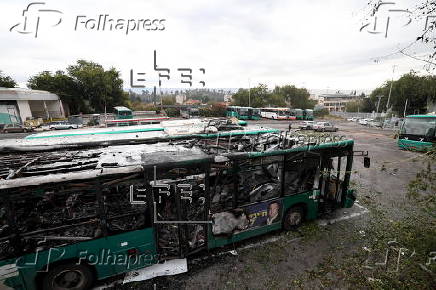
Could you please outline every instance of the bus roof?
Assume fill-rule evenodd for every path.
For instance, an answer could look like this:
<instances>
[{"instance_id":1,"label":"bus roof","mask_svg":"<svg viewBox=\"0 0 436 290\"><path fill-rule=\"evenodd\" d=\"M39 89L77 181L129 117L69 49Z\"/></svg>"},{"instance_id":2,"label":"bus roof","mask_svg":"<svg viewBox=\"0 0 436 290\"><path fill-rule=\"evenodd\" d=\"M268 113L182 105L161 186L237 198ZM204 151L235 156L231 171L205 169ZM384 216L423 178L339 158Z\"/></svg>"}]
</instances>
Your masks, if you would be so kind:
<instances>
[{"instance_id":1,"label":"bus roof","mask_svg":"<svg viewBox=\"0 0 436 290\"><path fill-rule=\"evenodd\" d=\"M267 107L265 108L260 108L263 110L275 110L282 111L286 111L290 110L290 108L284 107Z\"/></svg>"},{"instance_id":2,"label":"bus roof","mask_svg":"<svg viewBox=\"0 0 436 290\"><path fill-rule=\"evenodd\" d=\"M250 139L260 144L268 143L270 147L261 149L255 146L239 146L237 142L246 144L247 136L243 136L231 146L230 142L222 141L221 147L225 148L220 152L214 151L219 149L215 142L202 142L203 138L192 138L188 140L165 142L157 142L153 144L109 146L110 147L81 150L48 152L36 154L19 154L15 163L10 155L6 156L7 161L15 167L9 175L10 179L0 179L0 189L58 183L76 180L86 180L104 176L137 173L154 166L176 166L212 162L217 162L243 158L281 155L293 152L305 152L326 149L338 150L353 147L354 140L346 140L335 142L328 142L315 145L298 145L284 149L280 149L274 144L267 142L273 138L280 138L278 133L267 133L254 136Z\"/></svg>"},{"instance_id":3,"label":"bus roof","mask_svg":"<svg viewBox=\"0 0 436 290\"><path fill-rule=\"evenodd\" d=\"M428 114L426 115L409 115L405 117L407 118L436 118L436 115L434 114Z\"/></svg>"},{"instance_id":4,"label":"bus roof","mask_svg":"<svg viewBox=\"0 0 436 290\"><path fill-rule=\"evenodd\" d=\"M123 106L115 106L114 109L118 111L127 111L131 112L132 111L128 108Z\"/></svg>"},{"instance_id":5,"label":"bus roof","mask_svg":"<svg viewBox=\"0 0 436 290\"><path fill-rule=\"evenodd\" d=\"M58 150L63 149L85 148L125 144L135 144L155 142L160 142L171 139L196 138L210 138L229 134L233 136L239 134L244 135L279 132L279 129L273 129L255 125L251 125L244 128L240 127L238 130L226 131L219 131L215 134L208 134L206 129L210 126L214 126L229 122L227 119L209 118L211 119L196 119L163 121L159 124L149 125L127 126L103 128L88 128L71 130L62 132L52 131L29 135L24 139L7 139L0 143L0 152L21 152Z\"/></svg>"}]
</instances>

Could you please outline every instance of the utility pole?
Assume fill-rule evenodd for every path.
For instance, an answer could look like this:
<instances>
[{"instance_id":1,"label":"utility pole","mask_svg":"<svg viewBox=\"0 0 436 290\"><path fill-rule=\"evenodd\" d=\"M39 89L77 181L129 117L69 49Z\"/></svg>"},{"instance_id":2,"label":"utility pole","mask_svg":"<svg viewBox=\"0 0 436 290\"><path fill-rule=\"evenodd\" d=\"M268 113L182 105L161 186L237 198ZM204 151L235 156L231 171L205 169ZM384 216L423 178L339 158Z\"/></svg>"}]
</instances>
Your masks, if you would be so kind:
<instances>
[{"instance_id":1,"label":"utility pole","mask_svg":"<svg viewBox=\"0 0 436 290\"><path fill-rule=\"evenodd\" d=\"M406 112L408 101L408 99L406 99L404 110L404 112L403 116L406 117Z\"/></svg>"},{"instance_id":2,"label":"utility pole","mask_svg":"<svg viewBox=\"0 0 436 290\"><path fill-rule=\"evenodd\" d=\"M394 73L396 65L393 65L393 69L391 82L390 87L388 98L386 106L386 112L389 108L389 105L391 94L393 83Z\"/></svg>"},{"instance_id":3,"label":"utility pole","mask_svg":"<svg viewBox=\"0 0 436 290\"><path fill-rule=\"evenodd\" d=\"M105 97L104 101L105 100L104 111L105 119L104 117L105 123L105 127L107 127L107 108L106 95Z\"/></svg>"},{"instance_id":4,"label":"utility pole","mask_svg":"<svg viewBox=\"0 0 436 290\"><path fill-rule=\"evenodd\" d=\"M248 80L249 88L248 97L249 97L248 101L249 105L247 106L251 107L251 90L250 77Z\"/></svg>"},{"instance_id":5,"label":"utility pole","mask_svg":"<svg viewBox=\"0 0 436 290\"><path fill-rule=\"evenodd\" d=\"M380 102L382 96L377 96L378 98L377 107L376 112L378 115Z\"/></svg>"}]
</instances>

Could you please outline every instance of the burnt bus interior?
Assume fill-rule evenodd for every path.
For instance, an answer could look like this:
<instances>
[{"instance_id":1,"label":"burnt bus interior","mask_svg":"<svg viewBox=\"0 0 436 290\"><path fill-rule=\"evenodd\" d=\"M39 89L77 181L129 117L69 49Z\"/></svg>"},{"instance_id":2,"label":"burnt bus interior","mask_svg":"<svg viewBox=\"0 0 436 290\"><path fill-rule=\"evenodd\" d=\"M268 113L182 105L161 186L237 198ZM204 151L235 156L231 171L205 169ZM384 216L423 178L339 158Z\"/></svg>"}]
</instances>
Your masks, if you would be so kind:
<instances>
[{"instance_id":1,"label":"burnt bus interior","mask_svg":"<svg viewBox=\"0 0 436 290\"><path fill-rule=\"evenodd\" d=\"M178 161L149 163L142 161L142 170L138 172L104 175L97 178L46 183L38 185L9 188L0 190L0 259L16 257L42 249L47 249L151 227L155 227L156 241L161 259L184 256L206 249L211 215L252 203L305 192L316 189L320 190L320 211L327 213L342 203L349 184L353 155L353 145L329 147L307 151L273 153L280 149L289 149L293 145L279 134L266 136L250 136L219 138L212 140L195 139L164 143L169 146L182 146L186 148L200 148L205 154L194 162ZM97 168L99 153L98 148L85 152L79 151L45 152L0 156L3 167L0 176L5 179L17 179L23 177L38 177L62 173L83 171ZM246 152L264 152L266 156L253 157ZM141 202L132 202L132 191L138 196ZM219 161L213 156L227 153L226 157ZM117 164L99 164L103 167L117 168ZM159 160L159 156L154 156L153 161Z\"/></svg>"}]
</instances>

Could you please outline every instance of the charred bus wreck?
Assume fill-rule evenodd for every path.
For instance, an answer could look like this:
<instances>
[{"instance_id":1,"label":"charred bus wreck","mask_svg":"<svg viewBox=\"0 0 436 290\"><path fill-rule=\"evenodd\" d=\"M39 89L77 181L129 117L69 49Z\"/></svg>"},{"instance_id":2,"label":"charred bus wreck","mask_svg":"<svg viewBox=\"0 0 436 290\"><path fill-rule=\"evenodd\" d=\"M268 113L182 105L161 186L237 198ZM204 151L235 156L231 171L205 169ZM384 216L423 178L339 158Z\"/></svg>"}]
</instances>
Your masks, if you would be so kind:
<instances>
[{"instance_id":1,"label":"charred bus wreck","mask_svg":"<svg viewBox=\"0 0 436 290\"><path fill-rule=\"evenodd\" d=\"M288 230L299 225L304 220L310 220L340 207L351 207L355 199L354 191L348 188L353 160L353 140L311 145L296 145L282 133L235 132L231 134L217 134L157 142L153 144L121 145L79 150L9 154L1 155L0 188L0 271L0 283L19 289L88 289L93 281L154 264L162 260L188 256L196 252L222 246L278 229Z\"/></svg>"}]
</instances>

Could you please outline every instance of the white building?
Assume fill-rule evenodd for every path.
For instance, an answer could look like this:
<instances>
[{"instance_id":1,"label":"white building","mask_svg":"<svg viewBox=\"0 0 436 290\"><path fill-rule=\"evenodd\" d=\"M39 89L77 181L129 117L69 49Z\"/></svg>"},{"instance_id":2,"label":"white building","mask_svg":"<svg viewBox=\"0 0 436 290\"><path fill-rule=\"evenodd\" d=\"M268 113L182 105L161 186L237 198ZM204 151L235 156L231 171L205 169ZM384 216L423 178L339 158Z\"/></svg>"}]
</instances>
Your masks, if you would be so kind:
<instances>
[{"instance_id":1,"label":"white building","mask_svg":"<svg viewBox=\"0 0 436 290\"><path fill-rule=\"evenodd\" d=\"M35 118L42 118L48 120L54 118L64 118L65 114L62 102L59 97L55 94L45 91L16 88L0 88L0 124L21 123L28 119Z\"/></svg>"},{"instance_id":2,"label":"white building","mask_svg":"<svg viewBox=\"0 0 436 290\"><path fill-rule=\"evenodd\" d=\"M322 106L323 106L330 111L337 111L341 112L345 111L346 104L349 102L355 101L360 99L360 97L356 95L352 95L339 93L334 93L336 94L322 94L318 96L318 104Z\"/></svg>"},{"instance_id":3,"label":"white building","mask_svg":"<svg viewBox=\"0 0 436 290\"><path fill-rule=\"evenodd\" d=\"M176 95L175 99L177 104L184 104L186 101L186 95Z\"/></svg>"}]
</instances>

